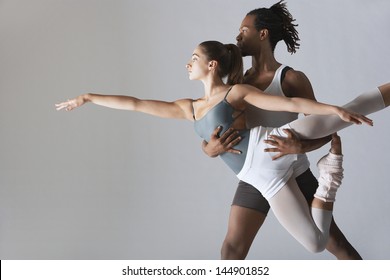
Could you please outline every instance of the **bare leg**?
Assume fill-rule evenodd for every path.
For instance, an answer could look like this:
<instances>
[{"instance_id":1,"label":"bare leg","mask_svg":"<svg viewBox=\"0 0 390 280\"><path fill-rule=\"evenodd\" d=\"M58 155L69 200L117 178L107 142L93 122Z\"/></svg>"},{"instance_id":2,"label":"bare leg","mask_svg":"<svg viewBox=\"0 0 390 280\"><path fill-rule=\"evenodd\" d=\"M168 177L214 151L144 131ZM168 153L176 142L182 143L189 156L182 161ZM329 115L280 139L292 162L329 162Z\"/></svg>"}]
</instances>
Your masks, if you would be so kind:
<instances>
[{"instance_id":1,"label":"bare leg","mask_svg":"<svg viewBox=\"0 0 390 280\"><path fill-rule=\"evenodd\" d=\"M381 93L386 107L390 105L390 83L388 83L378 87L378 89L379 89Z\"/></svg>"},{"instance_id":2,"label":"bare leg","mask_svg":"<svg viewBox=\"0 0 390 280\"><path fill-rule=\"evenodd\" d=\"M222 246L221 253L221 259L228 260L241 260L245 259L249 251L251 245L258 231L262 225L266 217L266 215L258 211L240 206L232 205L229 218L228 231Z\"/></svg>"},{"instance_id":3,"label":"bare leg","mask_svg":"<svg viewBox=\"0 0 390 280\"><path fill-rule=\"evenodd\" d=\"M329 238L328 242L326 246L327 251L334 255L337 259L342 260L361 260L362 258L355 248L351 245L344 235L338 227L333 218L332 221L330 228Z\"/></svg>"}]
</instances>

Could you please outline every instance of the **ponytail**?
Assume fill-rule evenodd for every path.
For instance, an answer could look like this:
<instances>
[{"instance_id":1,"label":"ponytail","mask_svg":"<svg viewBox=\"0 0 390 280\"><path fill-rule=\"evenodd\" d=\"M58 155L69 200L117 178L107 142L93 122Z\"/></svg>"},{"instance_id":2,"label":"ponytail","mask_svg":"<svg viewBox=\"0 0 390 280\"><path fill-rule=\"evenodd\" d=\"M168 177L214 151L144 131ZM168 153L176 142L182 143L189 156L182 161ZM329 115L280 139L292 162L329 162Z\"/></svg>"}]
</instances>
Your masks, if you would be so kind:
<instances>
[{"instance_id":1,"label":"ponytail","mask_svg":"<svg viewBox=\"0 0 390 280\"><path fill-rule=\"evenodd\" d=\"M255 26L258 31L262 29L267 29L269 32L269 37L272 49L273 51L275 48L277 43L282 40L284 41L287 47L288 52L293 53L299 48L300 44L298 43L299 39L298 33L295 27L299 25L293 23L295 20L290 13L287 8L285 3L281 0L269 8L262 8L256 9L246 14L255 16Z\"/></svg>"},{"instance_id":2,"label":"ponytail","mask_svg":"<svg viewBox=\"0 0 390 280\"><path fill-rule=\"evenodd\" d=\"M202 50L204 54L209 61L214 60L218 62L217 73L221 79L227 77L227 84L232 85L242 83L243 77L243 63L241 53L239 49L236 45L232 44L227 44L225 45L217 41L204 41L199 46Z\"/></svg>"},{"instance_id":3,"label":"ponytail","mask_svg":"<svg viewBox=\"0 0 390 280\"><path fill-rule=\"evenodd\" d=\"M293 53L295 53L297 48L299 48L300 44L298 43L299 39L298 33L295 27L299 25L293 23L295 20L292 16L290 12L287 10L286 3L282 3L283 0L282 0L270 7L270 10L279 17L282 25L281 35L281 39L284 41L287 46L288 52Z\"/></svg>"},{"instance_id":4,"label":"ponytail","mask_svg":"<svg viewBox=\"0 0 390 280\"><path fill-rule=\"evenodd\" d=\"M227 80L227 84L232 85L242 83L243 79L243 63L242 56L240 50L236 45L232 44L225 44L226 49L227 49L230 56L230 68L228 72Z\"/></svg>"}]
</instances>

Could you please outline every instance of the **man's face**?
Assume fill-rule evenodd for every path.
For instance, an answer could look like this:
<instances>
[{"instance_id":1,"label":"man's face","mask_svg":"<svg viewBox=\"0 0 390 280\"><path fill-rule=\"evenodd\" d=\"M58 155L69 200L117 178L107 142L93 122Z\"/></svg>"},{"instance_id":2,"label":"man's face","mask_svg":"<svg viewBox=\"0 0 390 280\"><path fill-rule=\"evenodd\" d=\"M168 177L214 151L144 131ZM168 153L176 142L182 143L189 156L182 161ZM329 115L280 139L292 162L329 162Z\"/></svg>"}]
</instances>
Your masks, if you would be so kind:
<instances>
[{"instance_id":1,"label":"man's face","mask_svg":"<svg viewBox=\"0 0 390 280\"><path fill-rule=\"evenodd\" d=\"M241 49L242 56L251 56L258 52L259 50L260 38L260 32L256 30L254 23L255 17L254 15L247 15L243 20L240 27L239 32L239 33L236 38L237 42L237 46Z\"/></svg>"}]
</instances>

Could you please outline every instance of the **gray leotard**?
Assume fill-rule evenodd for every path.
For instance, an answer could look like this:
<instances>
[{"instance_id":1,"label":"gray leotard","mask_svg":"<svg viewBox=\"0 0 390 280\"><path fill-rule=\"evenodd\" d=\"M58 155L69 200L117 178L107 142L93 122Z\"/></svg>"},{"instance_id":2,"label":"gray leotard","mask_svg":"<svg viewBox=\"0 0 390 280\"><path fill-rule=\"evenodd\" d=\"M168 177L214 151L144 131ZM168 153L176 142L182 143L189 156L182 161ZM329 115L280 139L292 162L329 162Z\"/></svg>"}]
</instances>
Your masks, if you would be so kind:
<instances>
[{"instance_id":1,"label":"gray leotard","mask_svg":"<svg viewBox=\"0 0 390 280\"><path fill-rule=\"evenodd\" d=\"M205 116L196 121L194 114L194 126L195 130L200 137L207 141L209 141L212 134L216 127L221 125L223 129L222 128L221 134L226 131L243 112L236 116L232 115L236 111L226 99L231 89L231 87L226 94L223 100L216 105L207 112ZM242 139L234 148L239 150L243 153L239 154L235 154L227 152L220 155L221 159L237 174L239 173L242 168L244 164L247 152L248 147L249 135L249 130L240 130L239 133Z\"/></svg>"}]
</instances>

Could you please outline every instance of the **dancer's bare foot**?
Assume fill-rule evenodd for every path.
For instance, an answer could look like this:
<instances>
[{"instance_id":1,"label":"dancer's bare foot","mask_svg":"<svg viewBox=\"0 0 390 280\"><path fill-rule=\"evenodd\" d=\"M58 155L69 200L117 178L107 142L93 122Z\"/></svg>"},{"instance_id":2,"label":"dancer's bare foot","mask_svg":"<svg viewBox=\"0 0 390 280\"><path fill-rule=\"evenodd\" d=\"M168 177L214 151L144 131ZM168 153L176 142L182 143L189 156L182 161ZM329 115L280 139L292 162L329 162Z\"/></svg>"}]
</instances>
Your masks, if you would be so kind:
<instances>
[{"instance_id":1,"label":"dancer's bare foot","mask_svg":"<svg viewBox=\"0 0 390 280\"><path fill-rule=\"evenodd\" d=\"M332 136L330 152L333 154L340 155L342 155L342 149L341 140L337 133L334 133Z\"/></svg>"}]
</instances>

